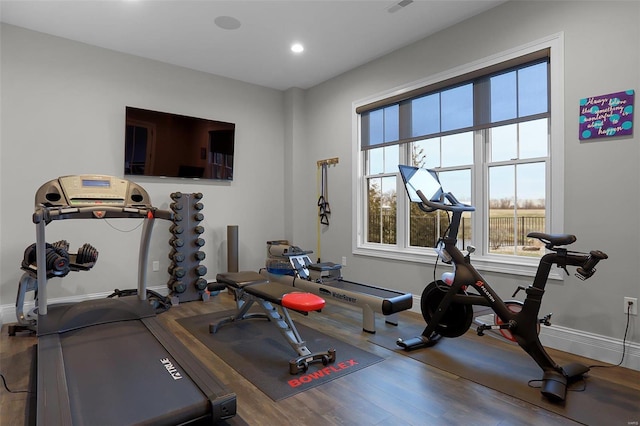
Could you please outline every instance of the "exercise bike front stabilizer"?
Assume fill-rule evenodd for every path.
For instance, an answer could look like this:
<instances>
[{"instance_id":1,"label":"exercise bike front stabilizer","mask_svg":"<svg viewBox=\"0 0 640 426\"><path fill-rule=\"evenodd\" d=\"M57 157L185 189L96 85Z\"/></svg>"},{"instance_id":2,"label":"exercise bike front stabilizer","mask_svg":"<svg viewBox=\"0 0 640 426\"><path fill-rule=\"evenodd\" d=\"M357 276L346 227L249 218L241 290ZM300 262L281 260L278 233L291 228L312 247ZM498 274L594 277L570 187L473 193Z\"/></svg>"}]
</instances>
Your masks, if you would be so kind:
<instances>
[{"instance_id":1,"label":"exercise bike front stabilizer","mask_svg":"<svg viewBox=\"0 0 640 426\"><path fill-rule=\"evenodd\" d=\"M411 202L415 202L425 212L443 210L451 213L450 224L445 234L436 247L439 258L453 267L453 272L444 273L442 278L427 285L421 296L421 311L427 325L420 336L398 340L396 344L407 351L432 346L443 337L456 338L466 333L473 321L473 305L490 307L495 313L496 325L481 325L477 330L479 335L490 329L498 329L503 336L517 343L538 365L543 370L541 393L551 401L557 402L566 400L567 384L580 378L589 371L589 367L577 363L561 366L553 361L539 340L540 324L550 325L550 314L538 319L539 311L552 265L562 268L568 275L567 266L576 267L576 276L583 281L593 276L597 264L608 257L605 253L595 250L585 253L570 251L566 247L576 241L576 236L569 234L549 234L538 232L529 233L527 237L541 240L548 252L541 258L533 283L527 288L519 287L517 291L524 290L526 294L524 302L516 300L502 300L470 262L471 249L465 255L457 246L457 236L463 213L474 211L475 207L459 202L452 193L443 193L436 171L401 165L400 171Z\"/></svg>"}]
</instances>

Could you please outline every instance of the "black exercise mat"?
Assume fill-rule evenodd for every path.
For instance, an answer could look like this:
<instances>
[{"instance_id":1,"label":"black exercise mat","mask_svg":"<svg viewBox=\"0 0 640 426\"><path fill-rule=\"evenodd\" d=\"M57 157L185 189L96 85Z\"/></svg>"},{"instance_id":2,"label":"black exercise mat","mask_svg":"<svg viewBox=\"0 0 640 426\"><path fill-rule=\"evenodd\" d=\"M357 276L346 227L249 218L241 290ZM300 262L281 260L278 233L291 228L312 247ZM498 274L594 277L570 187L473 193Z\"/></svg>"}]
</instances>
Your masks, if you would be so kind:
<instances>
[{"instance_id":1,"label":"black exercise mat","mask_svg":"<svg viewBox=\"0 0 640 426\"><path fill-rule=\"evenodd\" d=\"M535 405L578 422L590 425L619 424L636 424L640 418L640 392L624 385L596 377L587 377L570 385L564 403L551 403L540 393L540 389L529 386L529 381L542 379L542 370L518 345L487 335L481 337L471 330L459 338L443 338L433 347L419 349L407 352L400 348L395 343L398 337L410 338L421 334L423 327L407 326L393 334L384 331L368 338L372 343L408 356L416 360ZM561 365L570 362L554 355L554 361ZM531 386L539 386L541 382L533 382ZM594 360L593 364L602 364ZM630 370L630 374L638 374Z\"/></svg>"},{"instance_id":2,"label":"black exercise mat","mask_svg":"<svg viewBox=\"0 0 640 426\"><path fill-rule=\"evenodd\" d=\"M289 374L289 360L296 358L296 353L275 325L265 319L246 320L223 326L214 334L209 334L209 324L233 315L235 311L225 311L195 316L177 320L182 326L239 373L275 401L283 399L359 370L383 360L383 358L331 337L298 323L296 327L311 352L319 352L334 348L336 352L336 361L325 366L320 362L310 364L308 372L293 375Z\"/></svg>"}]
</instances>

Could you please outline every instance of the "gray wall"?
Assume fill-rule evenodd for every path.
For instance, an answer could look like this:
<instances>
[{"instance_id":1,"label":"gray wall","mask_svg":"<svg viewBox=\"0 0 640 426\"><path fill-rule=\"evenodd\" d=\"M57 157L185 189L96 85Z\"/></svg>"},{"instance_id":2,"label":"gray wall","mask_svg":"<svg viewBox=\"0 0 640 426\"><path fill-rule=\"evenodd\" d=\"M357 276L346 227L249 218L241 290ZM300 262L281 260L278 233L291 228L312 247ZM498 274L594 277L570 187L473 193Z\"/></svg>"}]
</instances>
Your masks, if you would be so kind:
<instances>
[{"instance_id":1,"label":"gray wall","mask_svg":"<svg viewBox=\"0 0 640 426\"><path fill-rule=\"evenodd\" d=\"M305 99L307 121L305 150L293 160L305 166L306 173L297 181L301 201L295 205L299 216L310 218L308 223L295 223L294 234L298 246L315 247L315 228L308 225L316 213L313 193L304 194L303 188L315 188L315 160L340 156L340 163L329 171L330 200L332 210L331 225L322 236L323 260L338 262L346 255L348 265L343 272L350 279L404 290L420 295L424 285L432 279L432 266L352 255L352 160L352 102L515 48L560 32L564 32L565 47L565 141L565 167L564 216L565 231L578 235L577 249L600 249L610 254L610 260L603 262L593 279L582 282L573 277L551 284L543 302L542 313L553 312L553 324L622 340L624 332L623 296L640 297L639 270L639 180L638 169L640 132L636 129L634 137L587 143L578 141L578 107L580 98L640 88L640 2L510 2L308 90ZM498 287L500 295L510 296L516 286L531 283L526 278L487 273L487 278ZM635 342L640 341L638 317L633 317L629 337Z\"/></svg>"},{"instance_id":2,"label":"gray wall","mask_svg":"<svg viewBox=\"0 0 640 426\"><path fill-rule=\"evenodd\" d=\"M0 305L13 304L20 274L19 265L25 248L35 240L35 228L31 221L35 192L42 183L62 175L92 173L122 176L124 152L124 115L126 105L236 123L235 180L231 183L197 183L171 179L160 180L142 177L136 180L147 189L154 204L166 209L171 201L169 195L175 191L203 193L206 239L204 264L208 269L208 279L226 270L226 226L238 224L240 239L240 268L255 269L264 264L266 240L282 238L285 229L283 213L284 151L283 92L81 44L8 25L2 25L2 79L1 180ZM76 221L55 222L47 227L47 240L68 239L73 251L88 241L100 251L99 261L91 272L70 274L63 280L51 279L50 298L69 297L135 287L140 229L130 232L118 232L103 221ZM160 260L160 272L149 272L149 286L167 286L169 223L157 221L149 261ZM112 220L110 224L122 230L134 229L140 221Z\"/></svg>"},{"instance_id":3,"label":"gray wall","mask_svg":"<svg viewBox=\"0 0 640 426\"><path fill-rule=\"evenodd\" d=\"M167 208L171 191L204 192L208 277L225 268L226 225L240 225L240 269L256 269L264 264L265 240L288 238L301 247L316 250L316 161L339 156L340 162L329 170L331 226L321 233L322 260L338 262L346 255L348 265L343 272L350 279L419 294L432 276L432 266L352 255L352 143L353 102L564 31L565 49L565 231L578 235L577 249L600 249L611 255L594 278L583 283L572 277L550 285L541 311L554 313L554 325L621 340L626 322L622 310L623 296L639 297L640 230L638 221L640 184L638 130L635 137L581 144L578 139L578 100L583 97L640 88L640 4L636 2L525 2L510 2L308 90L293 89L281 92L79 44L6 25L2 25L2 122L0 150L0 307L13 304L23 249L35 239L31 217L34 193L40 184L59 175L93 172L120 175L125 104L237 123L236 179L232 184L186 183L176 180L140 180L158 206ZM68 239L75 248L88 241L101 251L100 259L89 280L77 273L52 285L51 297L78 296L131 287L135 277L139 231L119 233L104 223L75 223L50 225L47 240ZM151 259L162 261L160 273L150 273L150 285L165 285L169 234L158 225ZM522 277L486 274L502 295L510 295L515 287L530 282ZM634 342L640 342L638 317L633 317L629 337ZM136 225L125 221L113 224L127 230Z\"/></svg>"}]
</instances>

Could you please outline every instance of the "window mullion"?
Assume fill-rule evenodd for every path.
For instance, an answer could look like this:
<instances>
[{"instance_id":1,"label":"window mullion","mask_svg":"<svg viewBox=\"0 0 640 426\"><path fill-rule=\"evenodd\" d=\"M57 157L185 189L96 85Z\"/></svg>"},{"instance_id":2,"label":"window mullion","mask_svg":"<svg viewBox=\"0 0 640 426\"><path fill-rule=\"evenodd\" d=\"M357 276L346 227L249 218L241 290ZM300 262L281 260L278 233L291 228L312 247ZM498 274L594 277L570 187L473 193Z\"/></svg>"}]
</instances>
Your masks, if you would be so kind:
<instances>
[{"instance_id":1,"label":"window mullion","mask_svg":"<svg viewBox=\"0 0 640 426\"><path fill-rule=\"evenodd\" d=\"M399 249L406 249L409 245L410 202L408 197L402 196L405 192L404 184L398 171L396 175L396 194L398 194L396 201L396 206L397 210L396 215L396 243ZM411 144L403 144L399 150L399 164L410 164L411 152ZM399 117L402 123L402 113Z\"/></svg>"},{"instance_id":2,"label":"window mullion","mask_svg":"<svg viewBox=\"0 0 640 426\"><path fill-rule=\"evenodd\" d=\"M476 209L475 213L472 213L472 226L475 231L472 235L472 240L473 244L476 248L481 247L480 254L487 255L488 237L489 232L488 227L488 204L486 194L488 194L488 162L490 154L490 131L487 129L476 131L474 135L474 162L472 172L472 204Z\"/></svg>"}]
</instances>

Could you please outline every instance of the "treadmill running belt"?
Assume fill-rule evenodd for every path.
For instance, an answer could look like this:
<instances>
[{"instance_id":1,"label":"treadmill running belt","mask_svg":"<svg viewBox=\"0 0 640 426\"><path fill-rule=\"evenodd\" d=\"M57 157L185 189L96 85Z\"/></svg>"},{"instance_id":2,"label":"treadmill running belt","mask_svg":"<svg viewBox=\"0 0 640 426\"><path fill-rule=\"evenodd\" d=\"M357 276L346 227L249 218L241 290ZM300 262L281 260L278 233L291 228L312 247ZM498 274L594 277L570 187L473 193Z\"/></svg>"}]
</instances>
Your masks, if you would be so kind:
<instances>
[{"instance_id":1,"label":"treadmill running belt","mask_svg":"<svg viewBox=\"0 0 640 426\"><path fill-rule=\"evenodd\" d=\"M177 424L206 415L210 410L208 399L170 356L166 349L159 343L140 321L125 321L116 323L104 324L63 333L60 338L69 392L69 400L74 424L96 425L103 424L123 424L151 423L155 425Z\"/></svg>"}]
</instances>

